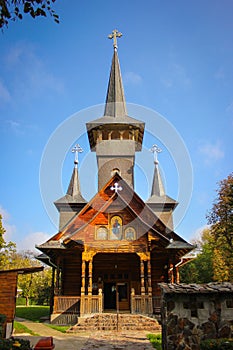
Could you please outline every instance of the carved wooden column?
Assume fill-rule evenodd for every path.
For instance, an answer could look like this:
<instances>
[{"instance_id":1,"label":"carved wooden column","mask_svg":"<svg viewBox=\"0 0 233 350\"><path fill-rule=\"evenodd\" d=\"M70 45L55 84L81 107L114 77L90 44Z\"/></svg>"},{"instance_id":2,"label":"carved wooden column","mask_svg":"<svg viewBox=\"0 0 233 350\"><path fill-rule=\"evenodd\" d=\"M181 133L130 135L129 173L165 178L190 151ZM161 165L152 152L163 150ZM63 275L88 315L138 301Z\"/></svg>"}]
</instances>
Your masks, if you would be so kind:
<instances>
[{"instance_id":1,"label":"carved wooden column","mask_svg":"<svg viewBox=\"0 0 233 350\"><path fill-rule=\"evenodd\" d=\"M89 267L88 265L89 269L89 273L88 276L89 280L88 285L88 295L92 295L92 275L93 267L92 258L89 262Z\"/></svg>"},{"instance_id":2,"label":"carved wooden column","mask_svg":"<svg viewBox=\"0 0 233 350\"><path fill-rule=\"evenodd\" d=\"M84 295L85 293L85 276L86 266L86 262L82 257L82 280L81 291L81 295Z\"/></svg>"},{"instance_id":3,"label":"carved wooden column","mask_svg":"<svg viewBox=\"0 0 233 350\"><path fill-rule=\"evenodd\" d=\"M152 294L152 290L151 273L151 264L150 255L147 262L148 281L148 312L151 316L153 313L153 307Z\"/></svg>"},{"instance_id":4,"label":"carved wooden column","mask_svg":"<svg viewBox=\"0 0 233 350\"><path fill-rule=\"evenodd\" d=\"M135 289L133 288L131 288L131 313L134 314L136 310L135 299Z\"/></svg>"},{"instance_id":5,"label":"carved wooden column","mask_svg":"<svg viewBox=\"0 0 233 350\"><path fill-rule=\"evenodd\" d=\"M100 288L98 292L99 299L98 304L99 313L102 313L103 311L103 298L102 289Z\"/></svg>"},{"instance_id":6,"label":"carved wooden column","mask_svg":"<svg viewBox=\"0 0 233 350\"><path fill-rule=\"evenodd\" d=\"M173 283L177 283L177 269L175 265L175 262L173 262Z\"/></svg>"},{"instance_id":7,"label":"carved wooden column","mask_svg":"<svg viewBox=\"0 0 233 350\"><path fill-rule=\"evenodd\" d=\"M179 284L180 282L180 276L179 269L180 268L176 267L176 283Z\"/></svg>"},{"instance_id":8,"label":"carved wooden column","mask_svg":"<svg viewBox=\"0 0 233 350\"><path fill-rule=\"evenodd\" d=\"M51 284L50 299L50 314L52 314L53 313L54 303L55 288L54 283L55 285L55 268L53 265L52 270L52 277Z\"/></svg>"},{"instance_id":9,"label":"carved wooden column","mask_svg":"<svg viewBox=\"0 0 233 350\"><path fill-rule=\"evenodd\" d=\"M151 276L151 262L149 257L147 264L148 274L148 295L150 296L152 295L152 291Z\"/></svg>"},{"instance_id":10,"label":"carved wooden column","mask_svg":"<svg viewBox=\"0 0 233 350\"><path fill-rule=\"evenodd\" d=\"M60 295L60 260L58 257L57 264L56 272L55 285L55 290L54 294L56 295Z\"/></svg>"},{"instance_id":11,"label":"carved wooden column","mask_svg":"<svg viewBox=\"0 0 233 350\"><path fill-rule=\"evenodd\" d=\"M144 272L144 260L141 259L140 262L140 270L141 286L141 295L145 295L145 287Z\"/></svg>"}]
</instances>

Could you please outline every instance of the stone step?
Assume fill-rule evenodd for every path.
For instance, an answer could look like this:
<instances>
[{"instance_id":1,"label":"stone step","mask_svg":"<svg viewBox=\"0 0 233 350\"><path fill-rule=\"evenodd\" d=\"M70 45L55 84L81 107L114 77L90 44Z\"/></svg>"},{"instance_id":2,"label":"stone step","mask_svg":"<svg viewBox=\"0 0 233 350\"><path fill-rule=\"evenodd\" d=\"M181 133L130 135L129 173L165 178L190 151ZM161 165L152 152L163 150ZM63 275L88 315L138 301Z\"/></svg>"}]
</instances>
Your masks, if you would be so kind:
<instances>
[{"instance_id":1,"label":"stone step","mask_svg":"<svg viewBox=\"0 0 233 350\"><path fill-rule=\"evenodd\" d=\"M79 318L78 323L70 328L68 332L75 332L91 330L104 330L108 331L115 330L131 330L161 332L161 327L159 323L156 319L141 315L123 314L118 315L114 314L95 314L85 317Z\"/></svg>"}]
</instances>

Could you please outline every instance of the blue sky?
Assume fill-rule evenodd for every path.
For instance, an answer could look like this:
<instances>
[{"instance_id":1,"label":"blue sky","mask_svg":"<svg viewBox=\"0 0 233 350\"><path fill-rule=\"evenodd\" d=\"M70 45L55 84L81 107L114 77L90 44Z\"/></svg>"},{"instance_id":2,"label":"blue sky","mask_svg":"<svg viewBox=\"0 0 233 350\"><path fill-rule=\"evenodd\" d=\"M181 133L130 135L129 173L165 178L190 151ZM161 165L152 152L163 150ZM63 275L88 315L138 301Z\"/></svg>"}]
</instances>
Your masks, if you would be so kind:
<instances>
[{"instance_id":1,"label":"blue sky","mask_svg":"<svg viewBox=\"0 0 233 350\"><path fill-rule=\"evenodd\" d=\"M95 155L90 152L86 136L83 130L85 121L97 118L105 99L112 55L112 42L106 38L115 27L124 34L119 41L119 55L126 99L132 106L127 109L139 115L130 115L147 122L146 110L155 111L161 116L161 120L170 125L184 143L190 156L193 172L193 189L189 188L190 168L180 176L179 166L186 166L181 157L174 160L176 145L170 142L174 134L165 133L165 141L155 131L160 127L152 117L155 122L145 135L144 144L145 156L136 155L136 191L146 200L148 196L153 168L153 158L148 149L156 142L164 151L158 156L168 195L177 198L179 190L185 193L192 192L191 201L182 220L175 218L176 232L189 241L206 225L206 213L211 207L216 194L217 182L232 173L233 92L233 24L232 20L233 4L231 0L215 1L159 1L155 0L139 1L98 1L57 0L54 7L60 18L60 24L55 24L51 18L33 20L25 16L23 21L12 23L0 35L0 80L1 162L0 210L4 218L4 225L7 230L7 238L17 243L18 249L31 249L55 233L58 217L52 203L67 189L73 166L73 156L69 150L75 142L73 129L61 135L46 166L49 183L45 185L46 172L43 172L42 190L39 181L42 167L47 150L46 145L53 135L59 136L59 132L64 130L71 116L76 115L77 129L77 139L85 151L80 156L80 176L83 195L89 200L96 192ZM55 184L61 180L61 188L52 190L51 177ZM55 164L57 159L61 167L57 174ZM49 200L53 193L58 193L58 197ZM44 204L46 195L50 205ZM144 172L143 158L146 162Z\"/></svg>"}]
</instances>

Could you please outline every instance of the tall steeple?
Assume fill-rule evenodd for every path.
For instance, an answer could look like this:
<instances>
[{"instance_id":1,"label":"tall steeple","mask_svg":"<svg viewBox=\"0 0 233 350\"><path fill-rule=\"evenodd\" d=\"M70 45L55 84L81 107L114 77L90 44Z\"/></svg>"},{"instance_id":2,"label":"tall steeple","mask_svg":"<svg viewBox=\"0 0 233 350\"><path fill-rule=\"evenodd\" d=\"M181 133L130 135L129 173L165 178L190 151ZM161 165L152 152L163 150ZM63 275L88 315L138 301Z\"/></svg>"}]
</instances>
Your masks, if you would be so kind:
<instances>
[{"instance_id":1,"label":"tall steeple","mask_svg":"<svg viewBox=\"0 0 233 350\"><path fill-rule=\"evenodd\" d=\"M110 74L106 99L105 106L104 116L109 116L117 118L127 115L126 105L123 86L120 68L118 56L117 51L117 43L116 38L122 36L122 33L119 33L116 29L108 36L110 39L114 39L114 44L113 42L114 50Z\"/></svg>"},{"instance_id":2,"label":"tall steeple","mask_svg":"<svg viewBox=\"0 0 233 350\"><path fill-rule=\"evenodd\" d=\"M123 86L117 50L117 39L123 35L115 29L108 37L113 40L113 46L114 50L113 55L108 86L104 112L103 116L86 124L91 151L96 152L98 167L98 188L101 189L111 177L114 171L118 171L127 183L132 187L134 186L134 160L136 151L141 151L144 132L144 123L128 116L127 111Z\"/></svg>"},{"instance_id":3,"label":"tall steeple","mask_svg":"<svg viewBox=\"0 0 233 350\"><path fill-rule=\"evenodd\" d=\"M164 187L162 178L160 172L158 158L158 154L162 151L157 145L153 145L150 150L154 155L154 171L152 184L151 195L146 202L147 204L166 225L168 228L173 229L173 211L178 204L175 200L168 196L166 194Z\"/></svg>"},{"instance_id":4,"label":"tall steeple","mask_svg":"<svg viewBox=\"0 0 233 350\"><path fill-rule=\"evenodd\" d=\"M54 203L60 214L59 227L60 230L82 209L87 202L83 197L81 193L80 186L78 171L78 154L84 151L82 149L78 144L71 149L72 153L75 153L74 166L72 174L69 185L67 190L66 195L54 202Z\"/></svg>"}]
</instances>

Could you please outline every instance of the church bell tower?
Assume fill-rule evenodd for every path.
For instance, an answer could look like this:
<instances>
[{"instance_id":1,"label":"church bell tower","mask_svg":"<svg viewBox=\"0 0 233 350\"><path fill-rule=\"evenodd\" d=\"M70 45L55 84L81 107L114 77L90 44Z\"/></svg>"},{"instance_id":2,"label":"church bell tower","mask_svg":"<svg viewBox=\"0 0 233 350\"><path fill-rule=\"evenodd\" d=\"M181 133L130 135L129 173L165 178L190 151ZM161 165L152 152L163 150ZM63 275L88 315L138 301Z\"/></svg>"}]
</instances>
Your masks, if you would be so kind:
<instances>
[{"instance_id":1,"label":"church bell tower","mask_svg":"<svg viewBox=\"0 0 233 350\"><path fill-rule=\"evenodd\" d=\"M113 55L108 86L104 113L103 117L97 119L86 124L91 151L96 152L98 168L98 190L100 190L117 171L125 181L134 189L134 172L135 152L141 151L144 132L144 123L128 116L127 111L122 80L117 50L117 39L123 35L115 29L108 37L113 40L113 46L114 50Z\"/></svg>"}]
</instances>

